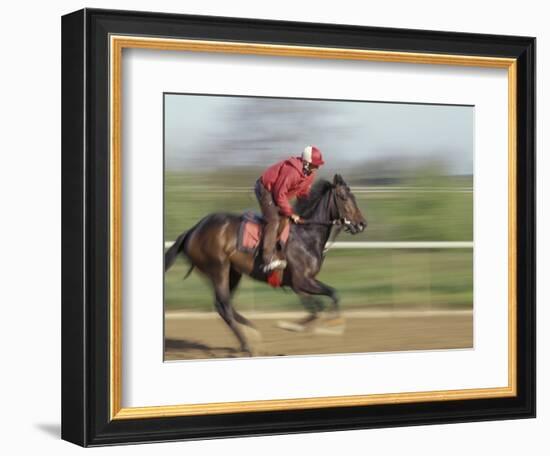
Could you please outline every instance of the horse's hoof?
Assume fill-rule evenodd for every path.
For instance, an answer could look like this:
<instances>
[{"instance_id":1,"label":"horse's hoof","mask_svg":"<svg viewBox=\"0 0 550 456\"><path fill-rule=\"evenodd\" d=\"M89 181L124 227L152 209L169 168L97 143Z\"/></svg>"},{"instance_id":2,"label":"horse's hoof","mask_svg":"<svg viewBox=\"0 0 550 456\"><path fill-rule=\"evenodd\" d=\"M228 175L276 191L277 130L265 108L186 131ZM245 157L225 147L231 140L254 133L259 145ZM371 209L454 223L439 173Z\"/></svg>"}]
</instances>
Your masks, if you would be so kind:
<instances>
[{"instance_id":1,"label":"horse's hoof","mask_svg":"<svg viewBox=\"0 0 550 456\"><path fill-rule=\"evenodd\" d=\"M283 321L279 321L276 323L276 327L289 331L298 332L304 332L307 328L303 325L298 323Z\"/></svg>"},{"instance_id":2,"label":"horse's hoof","mask_svg":"<svg viewBox=\"0 0 550 456\"><path fill-rule=\"evenodd\" d=\"M345 318L339 316L337 317L328 318L323 321L323 325L330 327L341 326L345 326L346 321Z\"/></svg>"},{"instance_id":3,"label":"horse's hoof","mask_svg":"<svg viewBox=\"0 0 550 456\"><path fill-rule=\"evenodd\" d=\"M248 327L244 327L244 330L248 339L252 339L256 342L261 342L262 340L262 336L260 332L256 329L251 327L246 326Z\"/></svg>"},{"instance_id":4,"label":"horse's hoof","mask_svg":"<svg viewBox=\"0 0 550 456\"><path fill-rule=\"evenodd\" d=\"M313 333L319 335L332 335L339 336L344 334L346 326L344 318L339 317L333 319L327 320L313 329Z\"/></svg>"},{"instance_id":5,"label":"horse's hoof","mask_svg":"<svg viewBox=\"0 0 550 456\"><path fill-rule=\"evenodd\" d=\"M245 357L252 357L259 356L260 352L256 349L252 348L242 349Z\"/></svg>"},{"instance_id":6,"label":"horse's hoof","mask_svg":"<svg viewBox=\"0 0 550 456\"><path fill-rule=\"evenodd\" d=\"M310 330L318 321L318 317L315 315L310 315L295 322L281 321L277 322L276 326L282 329L295 332L305 332Z\"/></svg>"},{"instance_id":7,"label":"horse's hoof","mask_svg":"<svg viewBox=\"0 0 550 456\"><path fill-rule=\"evenodd\" d=\"M330 328L322 327L315 327L312 332L316 335L322 335L339 336L343 335L345 331L345 327L334 327Z\"/></svg>"}]
</instances>

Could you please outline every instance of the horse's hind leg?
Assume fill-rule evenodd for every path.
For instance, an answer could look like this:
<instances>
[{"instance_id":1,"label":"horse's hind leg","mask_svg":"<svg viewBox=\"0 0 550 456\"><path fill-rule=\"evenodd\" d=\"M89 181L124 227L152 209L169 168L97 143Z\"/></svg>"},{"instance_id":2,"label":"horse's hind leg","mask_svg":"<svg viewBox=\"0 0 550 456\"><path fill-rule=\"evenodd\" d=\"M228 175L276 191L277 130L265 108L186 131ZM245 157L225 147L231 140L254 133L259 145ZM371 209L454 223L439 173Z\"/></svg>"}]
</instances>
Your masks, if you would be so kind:
<instances>
[{"instance_id":1,"label":"horse's hind leg","mask_svg":"<svg viewBox=\"0 0 550 456\"><path fill-rule=\"evenodd\" d=\"M242 277L241 273L232 268L231 267L229 274L229 284L230 296L232 300L235 291L239 284ZM240 323L256 330L257 329L254 324L245 317L238 312L234 307L233 309L233 313L236 321Z\"/></svg>"},{"instance_id":2,"label":"horse's hind leg","mask_svg":"<svg viewBox=\"0 0 550 456\"><path fill-rule=\"evenodd\" d=\"M235 313L231 303L231 293L229 285L229 266L222 268L219 273L211 275L215 294L215 305L218 312L237 338L241 346L241 350L251 355L252 353L249 345L244 335L238 325L235 317Z\"/></svg>"},{"instance_id":3,"label":"horse's hind leg","mask_svg":"<svg viewBox=\"0 0 550 456\"><path fill-rule=\"evenodd\" d=\"M237 311L232 304L233 313L235 320L239 323L248 327L252 330L253 337L259 341L261 339L261 335L259 331L255 325L249 320ZM242 275L241 273L232 268L231 267L229 278L229 286L231 299L232 299L235 291L240 282Z\"/></svg>"}]
</instances>

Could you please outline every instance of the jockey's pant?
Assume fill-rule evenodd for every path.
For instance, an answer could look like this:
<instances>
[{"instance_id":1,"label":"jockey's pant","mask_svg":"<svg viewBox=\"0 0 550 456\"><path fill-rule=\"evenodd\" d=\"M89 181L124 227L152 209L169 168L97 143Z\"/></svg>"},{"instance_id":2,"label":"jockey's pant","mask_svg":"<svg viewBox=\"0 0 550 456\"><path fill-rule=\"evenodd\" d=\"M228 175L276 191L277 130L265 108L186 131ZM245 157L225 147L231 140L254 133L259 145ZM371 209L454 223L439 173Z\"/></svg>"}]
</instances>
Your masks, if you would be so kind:
<instances>
[{"instance_id":1,"label":"jockey's pant","mask_svg":"<svg viewBox=\"0 0 550 456\"><path fill-rule=\"evenodd\" d=\"M281 218L278 207L275 203L271 194L264 186L260 179L257 179L255 186L255 194L258 200L262 214L265 220L266 224L264 228L263 247L263 260L264 264L267 264L274 258L279 226L281 223Z\"/></svg>"}]
</instances>

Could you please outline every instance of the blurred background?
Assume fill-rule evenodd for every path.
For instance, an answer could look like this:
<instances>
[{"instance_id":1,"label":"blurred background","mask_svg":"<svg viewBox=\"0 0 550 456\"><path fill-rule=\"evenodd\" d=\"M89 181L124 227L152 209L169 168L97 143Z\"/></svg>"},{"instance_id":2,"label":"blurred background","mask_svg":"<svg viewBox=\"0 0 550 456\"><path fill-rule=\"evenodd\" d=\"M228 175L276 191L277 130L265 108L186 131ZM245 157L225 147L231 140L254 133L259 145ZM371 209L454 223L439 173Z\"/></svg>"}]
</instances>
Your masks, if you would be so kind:
<instances>
[{"instance_id":1,"label":"blurred background","mask_svg":"<svg viewBox=\"0 0 550 456\"><path fill-rule=\"evenodd\" d=\"M306 145L314 144L322 150L326 164L317 177L331 179L334 173L340 173L351 187L369 224L366 231L356 236L341 234L328 254L319 278L340 291L342 310L359 309L473 309L473 157L474 107L461 106L196 95L165 94L165 243L170 242L208 213L220 211L240 212L259 209L252 188L255 181L266 167L289 156L299 156ZM213 311L211 286L196 272L183 282L187 264L179 259L173 270L165 276L165 310ZM295 295L243 278L235 299L236 308L244 311L303 310Z\"/></svg>"}]
</instances>

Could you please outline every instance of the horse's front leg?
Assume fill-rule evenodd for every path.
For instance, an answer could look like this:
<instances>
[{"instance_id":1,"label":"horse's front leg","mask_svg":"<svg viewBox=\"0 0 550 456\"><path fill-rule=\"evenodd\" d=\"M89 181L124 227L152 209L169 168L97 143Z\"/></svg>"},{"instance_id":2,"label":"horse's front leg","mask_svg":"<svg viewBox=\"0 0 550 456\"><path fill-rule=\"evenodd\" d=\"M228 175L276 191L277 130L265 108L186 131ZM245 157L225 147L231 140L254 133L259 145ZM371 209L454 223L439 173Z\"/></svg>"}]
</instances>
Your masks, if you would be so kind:
<instances>
[{"instance_id":1,"label":"horse's front leg","mask_svg":"<svg viewBox=\"0 0 550 456\"><path fill-rule=\"evenodd\" d=\"M338 317L340 314L339 298L337 293L335 289L314 278L307 278L302 282L300 287L301 291L306 293L310 295L319 296L326 296L331 299L332 305L330 312L333 317Z\"/></svg>"},{"instance_id":2,"label":"horse's front leg","mask_svg":"<svg viewBox=\"0 0 550 456\"><path fill-rule=\"evenodd\" d=\"M318 298L310 295L309 294L299 293L300 300L305 309L309 313L304 318L298 321L298 324L302 325L306 325L312 323L319 318L319 314L324 308L322 301Z\"/></svg>"},{"instance_id":3,"label":"horse's front leg","mask_svg":"<svg viewBox=\"0 0 550 456\"><path fill-rule=\"evenodd\" d=\"M340 299L335 289L323 283L316 279L315 280L319 287L323 288L328 295L331 299L332 307L330 311L332 318L339 318L341 313L340 310Z\"/></svg>"},{"instance_id":4,"label":"horse's front leg","mask_svg":"<svg viewBox=\"0 0 550 456\"><path fill-rule=\"evenodd\" d=\"M309 278L302 283L302 291L314 295L318 295L331 297L332 305L328 317L323 323L323 327L316 327L314 332L319 334L334 335L342 335L345 329L345 320L340 313L339 298L335 289L314 278Z\"/></svg>"},{"instance_id":5,"label":"horse's front leg","mask_svg":"<svg viewBox=\"0 0 550 456\"><path fill-rule=\"evenodd\" d=\"M275 325L278 327L289 331L300 332L309 331L310 327L318 320L319 314L323 309L323 304L321 300L309 294L302 292L293 285L293 289L299 297L302 304L307 312L306 316L294 322L281 320Z\"/></svg>"}]
</instances>

